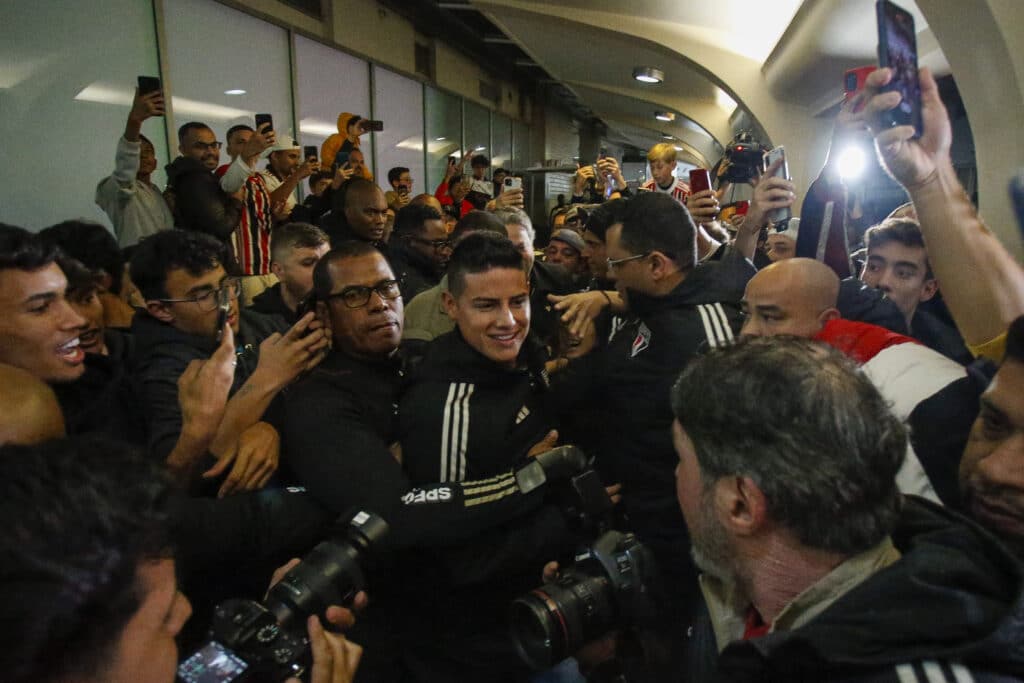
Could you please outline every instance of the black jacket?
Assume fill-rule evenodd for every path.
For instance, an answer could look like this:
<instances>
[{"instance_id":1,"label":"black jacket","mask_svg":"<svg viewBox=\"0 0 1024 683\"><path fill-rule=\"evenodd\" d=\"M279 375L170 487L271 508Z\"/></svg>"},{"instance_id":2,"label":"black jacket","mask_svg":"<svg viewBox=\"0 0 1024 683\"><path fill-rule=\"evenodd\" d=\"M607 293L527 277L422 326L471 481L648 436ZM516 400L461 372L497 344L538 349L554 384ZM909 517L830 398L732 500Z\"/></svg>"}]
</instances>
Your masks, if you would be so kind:
<instances>
[{"instance_id":1,"label":"black jacket","mask_svg":"<svg viewBox=\"0 0 1024 683\"><path fill-rule=\"evenodd\" d=\"M543 344L554 351L554 355L561 355L565 350L561 348L560 337L561 324L559 312L554 309L552 304L547 298L549 294L564 295L579 291L570 273L561 265L535 261L530 274L531 332L539 338Z\"/></svg>"},{"instance_id":2,"label":"black jacket","mask_svg":"<svg viewBox=\"0 0 1024 683\"><path fill-rule=\"evenodd\" d=\"M149 453L163 461L175 447L182 427L182 418L178 401L177 381L191 360L205 360L211 356L216 346L215 337L185 333L140 311L134 316L131 328L136 346L131 365L139 386L141 400L148 418ZM237 364L231 393L236 392L252 374L258 363L259 344L273 333L287 331L287 325L277 318L242 309L240 313L240 327L236 339Z\"/></svg>"},{"instance_id":3,"label":"black jacket","mask_svg":"<svg viewBox=\"0 0 1024 683\"><path fill-rule=\"evenodd\" d=\"M680 577L667 583L680 610L696 602L695 572L689 557L689 540L676 495L674 474L678 460L671 439L672 412L669 399L671 387L688 361L703 349L730 342L738 333L741 322L732 281L722 282L712 264L697 267L669 295L655 299L633 291L627 293L630 318L613 336L607 347L573 362L552 379L558 405L592 411L598 415L599 432L584 436L583 449L596 457L595 463L604 483L622 483L622 507L629 518L629 528L650 546L664 573Z\"/></svg>"},{"instance_id":4,"label":"black jacket","mask_svg":"<svg viewBox=\"0 0 1024 683\"><path fill-rule=\"evenodd\" d=\"M290 310L283 300L281 293L282 282L265 289L265 290L255 297L248 309L264 315L279 317L289 325L294 325L298 320L297 312Z\"/></svg>"},{"instance_id":5,"label":"black jacket","mask_svg":"<svg viewBox=\"0 0 1024 683\"><path fill-rule=\"evenodd\" d=\"M475 482L433 483L415 489L389 447L398 440L398 403L404 379L400 358L374 363L354 359L336 350L308 375L292 385L283 406L281 471L286 480L305 487L316 500L337 514L354 509L370 510L384 517L391 525L391 542L397 546L449 545L467 540L498 523L520 516L541 506L541 491L522 495L509 470L501 475L498 490L506 495L482 501Z\"/></svg>"},{"instance_id":6,"label":"black jacket","mask_svg":"<svg viewBox=\"0 0 1024 683\"><path fill-rule=\"evenodd\" d=\"M930 348L963 365L970 365L975 358L966 347L962 337L956 327L948 324L937 316L918 307L911 321L910 336L914 337Z\"/></svg>"},{"instance_id":7,"label":"black jacket","mask_svg":"<svg viewBox=\"0 0 1024 683\"><path fill-rule=\"evenodd\" d=\"M403 239L397 239L389 243L387 256L395 278L399 280L402 298L404 302L408 302L419 293L435 286L440 282L441 276L433 262L408 245Z\"/></svg>"},{"instance_id":8,"label":"black jacket","mask_svg":"<svg viewBox=\"0 0 1024 683\"><path fill-rule=\"evenodd\" d=\"M885 683L926 682L942 680L997 682L1024 680L1024 577L1021 566L992 536L964 518L921 499L909 497L892 539L903 557L848 592L810 622L799 628L728 645L717 659L717 667L690 666L681 681L743 681L829 681ZM706 657L715 658L714 637L698 625L694 631L694 644L700 643Z\"/></svg>"},{"instance_id":9,"label":"black jacket","mask_svg":"<svg viewBox=\"0 0 1024 683\"><path fill-rule=\"evenodd\" d=\"M470 347L457 328L431 342L400 403L400 435L404 467L414 483L456 481L487 478L505 471L525 457L527 450L542 438L554 425L546 405L548 381L543 369L545 351L531 334L520 352L520 366L515 369L502 368Z\"/></svg>"},{"instance_id":10,"label":"black jacket","mask_svg":"<svg viewBox=\"0 0 1024 683\"><path fill-rule=\"evenodd\" d=\"M91 433L100 433L143 447L147 445L146 417L139 400L138 386L127 367L134 348L133 335L121 330L109 328L104 333L108 356L87 354L85 358L85 373L74 382L53 384L53 388L63 414L68 436Z\"/></svg>"},{"instance_id":11,"label":"black jacket","mask_svg":"<svg viewBox=\"0 0 1024 683\"><path fill-rule=\"evenodd\" d=\"M194 158L181 156L166 166L168 182L166 194L172 208L176 227L208 233L223 242L228 243L240 219L243 208L241 202L221 190L218 177Z\"/></svg>"}]
</instances>

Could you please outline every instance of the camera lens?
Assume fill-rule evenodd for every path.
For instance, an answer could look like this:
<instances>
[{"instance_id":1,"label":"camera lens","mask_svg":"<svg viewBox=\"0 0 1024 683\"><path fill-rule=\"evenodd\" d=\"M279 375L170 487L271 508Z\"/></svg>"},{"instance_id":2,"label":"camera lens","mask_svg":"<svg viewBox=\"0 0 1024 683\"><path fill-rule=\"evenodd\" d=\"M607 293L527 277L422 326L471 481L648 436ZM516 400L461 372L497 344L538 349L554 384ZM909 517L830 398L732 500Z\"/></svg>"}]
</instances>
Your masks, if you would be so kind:
<instances>
[{"instance_id":1,"label":"camera lens","mask_svg":"<svg viewBox=\"0 0 1024 683\"><path fill-rule=\"evenodd\" d=\"M511 628L521 659L536 671L547 669L573 654L581 646L611 629L614 622L611 588L606 578L580 575L569 573L556 583L549 583L515 600L511 608Z\"/></svg>"}]
</instances>

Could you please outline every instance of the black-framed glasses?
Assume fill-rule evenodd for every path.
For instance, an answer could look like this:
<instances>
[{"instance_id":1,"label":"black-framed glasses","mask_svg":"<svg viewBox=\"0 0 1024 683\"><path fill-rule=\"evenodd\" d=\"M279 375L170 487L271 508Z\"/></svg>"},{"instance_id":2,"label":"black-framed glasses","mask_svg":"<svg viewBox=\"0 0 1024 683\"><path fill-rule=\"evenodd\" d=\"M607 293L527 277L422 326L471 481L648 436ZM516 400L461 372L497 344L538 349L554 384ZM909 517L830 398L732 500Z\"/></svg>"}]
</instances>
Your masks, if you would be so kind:
<instances>
[{"instance_id":1,"label":"black-framed glasses","mask_svg":"<svg viewBox=\"0 0 1024 683\"><path fill-rule=\"evenodd\" d=\"M452 248L452 243L450 239L444 239L430 240L410 235L407 237L411 241L427 246L429 246L436 252L446 248Z\"/></svg>"},{"instance_id":2,"label":"black-framed glasses","mask_svg":"<svg viewBox=\"0 0 1024 683\"><path fill-rule=\"evenodd\" d=\"M237 298L241 292L241 280L237 277L228 277L223 280L220 287L208 291L190 298L168 299L159 299L163 303L196 303L202 312L210 312L216 309L218 305L219 295L222 290L228 289L233 297Z\"/></svg>"},{"instance_id":3,"label":"black-framed glasses","mask_svg":"<svg viewBox=\"0 0 1024 683\"><path fill-rule=\"evenodd\" d=\"M623 264L628 262L645 258L650 255L651 252L647 252L618 259L612 259L610 258L606 259L606 265L608 270L612 270Z\"/></svg>"},{"instance_id":4,"label":"black-framed glasses","mask_svg":"<svg viewBox=\"0 0 1024 683\"><path fill-rule=\"evenodd\" d=\"M401 294L398 280L383 280L373 286L365 286L355 285L347 287L337 293L331 294L325 298L329 301L333 299L341 299L348 308L359 308L367 305L371 296L375 291L383 300L393 300L399 298Z\"/></svg>"},{"instance_id":5,"label":"black-framed glasses","mask_svg":"<svg viewBox=\"0 0 1024 683\"><path fill-rule=\"evenodd\" d=\"M215 141L210 143L206 143L199 141L195 141L192 146L196 149L201 149L205 151L217 151L221 149L223 143L219 141Z\"/></svg>"}]
</instances>

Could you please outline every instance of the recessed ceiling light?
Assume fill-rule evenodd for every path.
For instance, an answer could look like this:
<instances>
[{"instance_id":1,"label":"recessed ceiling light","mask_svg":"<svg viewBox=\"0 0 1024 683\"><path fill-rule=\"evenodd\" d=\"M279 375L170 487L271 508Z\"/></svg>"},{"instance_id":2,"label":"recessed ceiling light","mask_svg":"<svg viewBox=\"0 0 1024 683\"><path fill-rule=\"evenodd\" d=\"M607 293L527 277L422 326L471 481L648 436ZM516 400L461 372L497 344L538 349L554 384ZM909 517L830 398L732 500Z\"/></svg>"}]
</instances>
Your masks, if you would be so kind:
<instances>
[{"instance_id":1,"label":"recessed ceiling light","mask_svg":"<svg viewBox=\"0 0 1024 683\"><path fill-rule=\"evenodd\" d=\"M671 112L656 111L655 114L655 118L660 121L671 122L675 120L675 114Z\"/></svg>"},{"instance_id":2,"label":"recessed ceiling light","mask_svg":"<svg viewBox=\"0 0 1024 683\"><path fill-rule=\"evenodd\" d=\"M482 146L478 147L476 147L473 151L477 152L486 150L486 147Z\"/></svg>"},{"instance_id":3,"label":"recessed ceiling light","mask_svg":"<svg viewBox=\"0 0 1024 683\"><path fill-rule=\"evenodd\" d=\"M666 140L671 140L675 139L675 136L669 134L663 133L662 138Z\"/></svg>"},{"instance_id":4,"label":"recessed ceiling light","mask_svg":"<svg viewBox=\"0 0 1024 683\"><path fill-rule=\"evenodd\" d=\"M640 82L648 84L656 84L664 81L664 72L658 69L651 67L635 67L633 71L633 78Z\"/></svg>"},{"instance_id":5,"label":"recessed ceiling light","mask_svg":"<svg viewBox=\"0 0 1024 683\"><path fill-rule=\"evenodd\" d=\"M224 91L224 95L243 95L247 93L247 91L243 89L231 89Z\"/></svg>"},{"instance_id":6,"label":"recessed ceiling light","mask_svg":"<svg viewBox=\"0 0 1024 683\"><path fill-rule=\"evenodd\" d=\"M447 138L443 136L442 137L438 137L437 136L436 141L445 141Z\"/></svg>"}]
</instances>

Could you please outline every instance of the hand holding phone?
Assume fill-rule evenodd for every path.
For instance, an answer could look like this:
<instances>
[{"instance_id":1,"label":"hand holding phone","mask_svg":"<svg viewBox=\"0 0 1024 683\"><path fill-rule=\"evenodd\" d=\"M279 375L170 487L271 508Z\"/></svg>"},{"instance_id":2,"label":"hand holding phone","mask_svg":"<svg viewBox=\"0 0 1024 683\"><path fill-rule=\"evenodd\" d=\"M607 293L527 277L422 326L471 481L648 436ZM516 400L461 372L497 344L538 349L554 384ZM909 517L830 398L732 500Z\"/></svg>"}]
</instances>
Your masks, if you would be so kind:
<instances>
[{"instance_id":1,"label":"hand holding phone","mask_svg":"<svg viewBox=\"0 0 1024 683\"><path fill-rule=\"evenodd\" d=\"M508 190L522 190L522 178L509 176L504 179L504 187Z\"/></svg>"},{"instance_id":2,"label":"hand holding phone","mask_svg":"<svg viewBox=\"0 0 1024 683\"><path fill-rule=\"evenodd\" d=\"M712 189L710 175L708 169L698 168L690 170L689 177L690 193L695 194L703 191Z\"/></svg>"},{"instance_id":3,"label":"hand holding phone","mask_svg":"<svg viewBox=\"0 0 1024 683\"><path fill-rule=\"evenodd\" d=\"M787 181L791 180L784 147L779 146L769 152L765 158L765 171L768 175L762 176L762 182L775 178ZM792 217L791 205L792 199L784 206L777 206L766 213L767 220L773 224L787 220ZM775 198L775 203L779 203L779 198Z\"/></svg>"},{"instance_id":4,"label":"hand holding phone","mask_svg":"<svg viewBox=\"0 0 1024 683\"><path fill-rule=\"evenodd\" d=\"M918 63L914 19L910 13L887 0L878 0L876 7L878 27L878 50L879 66L891 69L893 76L884 91L900 91L901 100L898 106L881 115L890 127L910 125L915 129L915 137L920 137L923 131L921 112L921 89L918 76Z\"/></svg>"},{"instance_id":5,"label":"hand holding phone","mask_svg":"<svg viewBox=\"0 0 1024 683\"><path fill-rule=\"evenodd\" d=\"M165 107L160 79L155 77L138 76L138 88L132 104L132 108L129 114L129 119L139 122L151 117L161 116L165 115Z\"/></svg>"},{"instance_id":6,"label":"hand holding phone","mask_svg":"<svg viewBox=\"0 0 1024 683\"><path fill-rule=\"evenodd\" d=\"M273 131L273 120L271 114L263 113L257 113L255 116L255 125L256 131L265 134L269 133ZM265 130L261 130L261 127L265 124L269 124Z\"/></svg>"},{"instance_id":7,"label":"hand holding phone","mask_svg":"<svg viewBox=\"0 0 1024 683\"><path fill-rule=\"evenodd\" d=\"M316 146L312 145L304 146L304 159L311 159L309 158L318 159L318 151Z\"/></svg>"}]
</instances>

